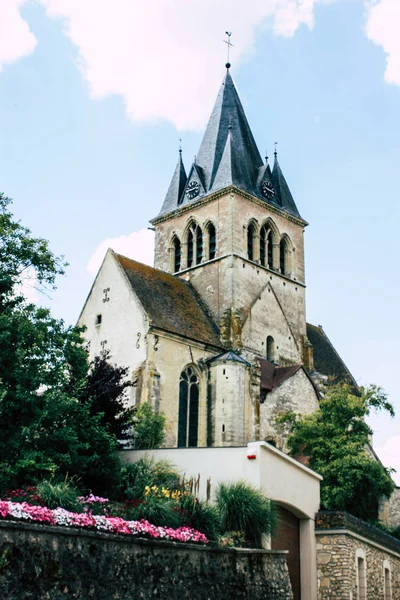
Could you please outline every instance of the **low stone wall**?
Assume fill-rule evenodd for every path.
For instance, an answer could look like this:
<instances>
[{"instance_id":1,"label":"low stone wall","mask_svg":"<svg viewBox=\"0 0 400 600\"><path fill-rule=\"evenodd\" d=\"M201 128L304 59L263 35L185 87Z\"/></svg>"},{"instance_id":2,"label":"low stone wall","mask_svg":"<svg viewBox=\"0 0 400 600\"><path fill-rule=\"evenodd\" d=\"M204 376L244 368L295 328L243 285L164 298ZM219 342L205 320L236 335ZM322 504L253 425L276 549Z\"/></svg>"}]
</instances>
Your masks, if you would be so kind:
<instances>
[{"instance_id":1,"label":"low stone wall","mask_svg":"<svg viewBox=\"0 0 400 600\"><path fill-rule=\"evenodd\" d=\"M400 541L372 526L346 513L326 512L321 512L316 515L317 565L318 587L318 600L354 600L359 598L357 564L358 556L363 557L365 561L366 575L366 600L372 600L383 599L400 600ZM391 596L385 595L385 585L384 572L386 567L390 572Z\"/></svg>"},{"instance_id":2,"label":"low stone wall","mask_svg":"<svg viewBox=\"0 0 400 600\"><path fill-rule=\"evenodd\" d=\"M80 600L134 600L156 598L203 600L216 600L230 598L237 600L292 600L292 596L285 553L276 551L238 549L230 550L138 539L115 535L50 526L0 521L0 598L10 600L64 600L68 598Z\"/></svg>"}]
</instances>

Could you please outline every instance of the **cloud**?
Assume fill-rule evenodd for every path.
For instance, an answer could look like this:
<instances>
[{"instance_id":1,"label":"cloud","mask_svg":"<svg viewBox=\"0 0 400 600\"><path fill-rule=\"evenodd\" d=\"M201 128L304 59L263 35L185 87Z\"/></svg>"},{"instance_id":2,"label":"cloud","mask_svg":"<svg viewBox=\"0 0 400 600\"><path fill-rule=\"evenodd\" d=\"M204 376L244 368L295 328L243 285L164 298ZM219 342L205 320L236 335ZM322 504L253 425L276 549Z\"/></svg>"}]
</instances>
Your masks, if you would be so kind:
<instances>
[{"instance_id":1,"label":"cloud","mask_svg":"<svg viewBox=\"0 0 400 600\"><path fill-rule=\"evenodd\" d=\"M91 256L87 265L87 271L93 275L96 274L103 260L108 248L111 248L117 252L138 261L153 266L154 250L154 232L147 229L143 229L127 235L123 235L115 238L109 238L102 241Z\"/></svg>"},{"instance_id":2,"label":"cloud","mask_svg":"<svg viewBox=\"0 0 400 600\"><path fill-rule=\"evenodd\" d=\"M78 50L78 64L93 98L102 98L115 94L122 96L129 116L134 121L155 121L163 119L171 121L180 129L198 129L204 125L224 70L225 50L222 42L227 26L234 32L231 59L236 68L243 57L253 51L257 35L261 29L270 26L276 35L292 36L302 24L312 28L314 5L325 0L234 0L204 0L200 3L187 0L165 0L161 2L136 0L38 0L50 18L62 20L65 33Z\"/></svg>"},{"instance_id":3,"label":"cloud","mask_svg":"<svg viewBox=\"0 0 400 600\"><path fill-rule=\"evenodd\" d=\"M367 3L368 13L366 27L366 33L369 39L376 44L381 46L386 54L386 61L385 80L390 84L400 85L400 38L399 34L400 12L400 0L372 0Z\"/></svg>"},{"instance_id":4,"label":"cloud","mask_svg":"<svg viewBox=\"0 0 400 600\"><path fill-rule=\"evenodd\" d=\"M385 466L393 468L397 471L393 477L397 485L400 485L400 436L393 436L386 441L384 445L380 447L374 448L379 457Z\"/></svg>"},{"instance_id":5,"label":"cloud","mask_svg":"<svg viewBox=\"0 0 400 600\"><path fill-rule=\"evenodd\" d=\"M30 30L28 24L21 16L19 10L26 0L0 0L0 72L4 66L32 53L37 43L35 37Z\"/></svg>"}]
</instances>

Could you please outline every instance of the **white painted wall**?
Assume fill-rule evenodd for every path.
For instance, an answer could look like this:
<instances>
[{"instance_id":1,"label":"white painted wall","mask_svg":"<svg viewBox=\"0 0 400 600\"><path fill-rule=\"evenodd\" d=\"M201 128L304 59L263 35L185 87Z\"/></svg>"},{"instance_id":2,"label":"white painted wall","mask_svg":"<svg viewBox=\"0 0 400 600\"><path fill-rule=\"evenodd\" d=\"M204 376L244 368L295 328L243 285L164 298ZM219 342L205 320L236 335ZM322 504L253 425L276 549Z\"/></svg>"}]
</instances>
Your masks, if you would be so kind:
<instances>
[{"instance_id":1,"label":"white painted wall","mask_svg":"<svg viewBox=\"0 0 400 600\"><path fill-rule=\"evenodd\" d=\"M86 326L85 339L90 342L90 359L102 352L101 341L107 341L105 348L111 352L112 362L129 368L129 374L146 360L146 334L148 330L148 322L143 309L116 260L112 251L108 250L107 254L96 278L80 317L78 324ZM101 325L96 325L96 315L102 315ZM104 302L105 296L104 289L111 288L107 293L108 301Z\"/></svg>"}]
</instances>

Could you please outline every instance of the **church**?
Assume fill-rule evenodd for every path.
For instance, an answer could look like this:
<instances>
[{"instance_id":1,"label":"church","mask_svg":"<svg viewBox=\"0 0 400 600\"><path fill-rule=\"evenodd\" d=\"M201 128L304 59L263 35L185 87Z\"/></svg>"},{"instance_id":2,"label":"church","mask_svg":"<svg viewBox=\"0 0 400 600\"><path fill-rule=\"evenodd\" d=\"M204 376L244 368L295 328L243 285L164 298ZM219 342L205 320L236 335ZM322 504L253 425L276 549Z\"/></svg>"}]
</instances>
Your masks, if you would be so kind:
<instances>
[{"instance_id":1,"label":"church","mask_svg":"<svg viewBox=\"0 0 400 600\"><path fill-rule=\"evenodd\" d=\"M109 250L99 271L79 319L79 324L85 326L91 358L107 349L116 363L128 367L133 379L132 403L150 402L153 409L164 413L167 420L166 447L239 446L255 440L264 440L283 448L284 440L275 422L278 414L286 409L305 414L314 411L326 383L339 380L355 381L321 327L306 323L304 237L307 224L296 206L275 152L273 166L261 158L227 64L226 73L197 155L187 174L180 149L178 162L160 212L151 222L155 231L155 252L154 269Z\"/></svg>"},{"instance_id":2,"label":"church","mask_svg":"<svg viewBox=\"0 0 400 600\"><path fill-rule=\"evenodd\" d=\"M286 454L286 436L277 419L284 410L306 415L316 410L327 386L338 381L358 385L321 326L306 322L304 234L308 223L300 213L281 168L276 150L272 166L259 153L227 63L226 72L194 163L186 173L181 153L159 214L150 221L155 232L154 268L108 250L79 317L79 325L85 326L90 358L108 350L114 363L127 368L133 383L130 400L134 406L146 402L166 416L166 436L163 448L150 451L124 449L122 459L133 463L144 455L171 461L183 473L198 476L200 497L209 499L211 486L222 481L246 480L276 502L279 512L279 529L268 542L270 548L285 551L294 600L327 600L334 597L367 599L367 588L376 590L374 597L392 598L392 590L400 590L400 542L344 513L319 514L321 476ZM395 502L385 510L397 510L400 495L396 489Z\"/></svg>"},{"instance_id":3,"label":"church","mask_svg":"<svg viewBox=\"0 0 400 600\"><path fill-rule=\"evenodd\" d=\"M92 357L107 349L116 363L128 367L134 382L132 403L148 402L167 416L166 445L170 447L237 446L252 440L265 440L284 448L284 441L275 423L277 415L286 409L305 414L314 411L325 383L340 380L355 381L321 327L306 323L304 237L307 223L300 214L281 169L276 150L272 167L260 155L230 73L230 66L227 62L227 70L195 161L186 174L180 149L178 162L160 212L151 222L155 231L155 269L108 250L78 322L85 327Z\"/></svg>"}]
</instances>

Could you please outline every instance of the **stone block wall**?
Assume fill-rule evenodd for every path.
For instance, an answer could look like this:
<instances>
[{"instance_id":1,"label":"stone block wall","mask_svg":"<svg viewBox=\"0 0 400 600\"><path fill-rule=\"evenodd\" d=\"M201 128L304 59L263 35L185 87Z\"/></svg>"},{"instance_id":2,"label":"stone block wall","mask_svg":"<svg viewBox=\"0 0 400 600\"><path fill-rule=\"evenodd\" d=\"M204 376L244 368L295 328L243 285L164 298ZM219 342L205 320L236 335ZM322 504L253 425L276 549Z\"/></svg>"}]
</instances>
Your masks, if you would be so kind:
<instances>
[{"instance_id":1,"label":"stone block wall","mask_svg":"<svg viewBox=\"0 0 400 600\"><path fill-rule=\"evenodd\" d=\"M133 539L123 536L39 525L1 521L0 526L0 598L10 600L64 600L68 598L76 600L134 600L156 598L167 598L171 600L216 600L230 598L237 600L293 600L284 552L257 550L229 550L146 540Z\"/></svg>"},{"instance_id":2,"label":"stone block wall","mask_svg":"<svg viewBox=\"0 0 400 600\"><path fill-rule=\"evenodd\" d=\"M334 513L320 512L316 518L316 531L317 553L318 600L395 600L400 600L400 541L352 516L345 513ZM358 572L360 567L359 560L363 561L365 569L365 578ZM385 585L385 570L389 571L390 583ZM365 590L358 589L365 584Z\"/></svg>"}]
</instances>

